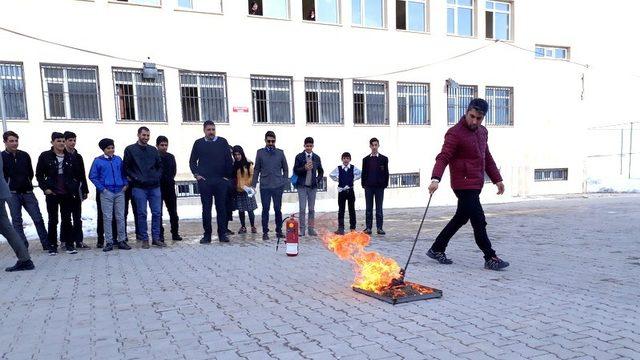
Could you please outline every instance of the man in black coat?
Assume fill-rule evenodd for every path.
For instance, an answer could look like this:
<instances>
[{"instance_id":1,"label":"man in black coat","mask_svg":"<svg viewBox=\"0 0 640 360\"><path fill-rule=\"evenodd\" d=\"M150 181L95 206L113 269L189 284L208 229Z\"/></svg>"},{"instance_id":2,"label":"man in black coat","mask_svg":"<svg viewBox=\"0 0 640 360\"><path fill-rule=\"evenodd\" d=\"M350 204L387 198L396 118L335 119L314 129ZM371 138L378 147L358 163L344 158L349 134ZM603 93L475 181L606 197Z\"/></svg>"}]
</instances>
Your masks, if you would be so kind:
<instances>
[{"instance_id":1,"label":"man in black coat","mask_svg":"<svg viewBox=\"0 0 640 360\"><path fill-rule=\"evenodd\" d=\"M384 235L383 224L383 207L384 191L387 186L389 181L388 158L378 152L379 146L379 140L375 137L370 139L370 144L371 154L363 158L362 173L361 181L365 192L366 210L365 214L366 218L366 227L363 231L367 234L371 234L373 211L373 204L375 199L376 213L376 220L377 234Z\"/></svg>"},{"instance_id":2,"label":"man in black coat","mask_svg":"<svg viewBox=\"0 0 640 360\"><path fill-rule=\"evenodd\" d=\"M162 135L157 137L156 142L156 146L159 152L162 164L162 174L160 184L162 201L166 206L169 214L172 240L181 242L182 238L179 234L179 219L177 211L177 196L175 190L175 177L177 173L177 167L174 155L168 152L168 138ZM161 237L164 241L164 226L161 224Z\"/></svg>"},{"instance_id":3,"label":"man in black coat","mask_svg":"<svg viewBox=\"0 0 640 360\"><path fill-rule=\"evenodd\" d=\"M71 154L80 169L82 174L78 197L74 198L72 212L73 230L74 241L77 249L90 249L90 247L83 242L82 221L82 202L87 199L89 190L88 188L84 163L83 158L75 148L77 137L75 133L70 131L64 131L65 143L65 148L68 153Z\"/></svg>"}]
</instances>

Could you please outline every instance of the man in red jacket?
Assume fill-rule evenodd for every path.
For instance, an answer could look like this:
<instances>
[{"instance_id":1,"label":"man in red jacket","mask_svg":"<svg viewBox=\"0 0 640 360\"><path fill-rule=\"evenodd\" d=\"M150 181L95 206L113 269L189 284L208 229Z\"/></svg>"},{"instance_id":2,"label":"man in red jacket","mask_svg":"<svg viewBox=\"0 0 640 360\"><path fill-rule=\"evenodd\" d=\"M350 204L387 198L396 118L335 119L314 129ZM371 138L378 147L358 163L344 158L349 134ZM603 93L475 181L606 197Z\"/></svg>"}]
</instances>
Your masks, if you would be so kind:
<instances>
[{"instance_id":1,"label":"man in red jacket","mask_svg":"<svg viewBox=\"0 0 640 360\"><path fill-rule=\"evenodd\" d=\"M447 131L441 153L437 157L432 173L432 181L428 188L431 195L436 191L445 169L449 165L451 182L451 186L458 200L456 213L438 236L426 255L442 264L451 264L452 262L445 254L446 247L452 236L465 224L470 220L473 228L476 244L484 252L485 269L498 270L508 267L509 263L498 258L492 247L486 231L486 221L479 197L481 191L484 184L484 176L485 170L493 183L497 186L499 195L504 194L504 185L499 171L491 154L487 143L488 137L488 131L481 123L488 109L488 104L485 100L477 98L472 100L469 104L465 114L458 123Z\"/></svg>"}]
</instances>

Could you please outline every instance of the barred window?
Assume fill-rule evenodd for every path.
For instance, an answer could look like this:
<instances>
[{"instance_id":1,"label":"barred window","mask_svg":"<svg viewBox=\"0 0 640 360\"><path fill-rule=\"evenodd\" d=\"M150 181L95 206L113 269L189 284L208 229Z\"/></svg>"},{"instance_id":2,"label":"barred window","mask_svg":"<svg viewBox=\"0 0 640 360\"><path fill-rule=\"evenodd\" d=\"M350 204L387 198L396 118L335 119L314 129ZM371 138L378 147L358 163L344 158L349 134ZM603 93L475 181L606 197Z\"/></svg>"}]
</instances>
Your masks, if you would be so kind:
<instances>
[{"instance_id":1,"label":"barred window","mask_svg":"<svg viewBox=\"0 0 640 360\"><path fill-rule=\"evenodd\" d=\"M4 108L4 115L6 119L27 119L26 97L25 92L23 65L20 63L0 62L0 95L2 97ZM0 116L3 110L0 106Z\"/></svg>"},{"instance_id":2,"label":"barred window","mask_svg":"<svg viewBox=\"0 0 640 360\"><path fill-rule=\"evenodd\" d=\"M419 171L414 173L407 173L389 174L389 181L388 188L399 188L420 187L420 175Z\"/></svg>"},{"instance_id":3,"label":"barred window","mask_svg":"<svg viewBox=\"0 0 640 360\"><path fill-rule=\"evenodd\" d=\"M180 71L180 81L182 112L182 117L184 122L202 122L210 120L215 122L228 123L226 88L226 75L219 73L191 72L186 71Z\"/></svg>"},{"instance_id":4,"label":"barred window","mask_svg":"<svg viewBox=\"0 0 640 360\"><path fill-rule=\"evenodd\" d=\"M388 119L387 94L387 83L379 81L366 81L354 80L353 86L354 106L354 124L385 125L389 123Z\"/></svg>"},{"instance_id":5,"label":"barred window","mask_svg":"<svg viewBox=\"0 0 640 360\"><path fill-rule=\"evenodd\" d=\"M465 113L468 105L471 100L477 97L477 86L469 85L447 84L447 115L448 125L453 125L457 123Z\"/></svg>"},{"instance_id":6,"label":"barred window","mask_svg":"<svg viewBox=\"0 0 640 360\"><path fill-rule=\"evenodd\" d=\"M338 79L305 79L306 116L307 123L326 124L342 124L343 120L342 103L342 81Z\"/></svg>"},{"instance_id":7,"label":"barred window","mask_svg":"<svg viewBox=\"0 0 640 360\"><path fill-rule=\"evenodd\" d=\"M175 185L177 197L197 197L200 195L197 182L198 181L192 180L188 181L176 181Z\"/></svg>"},{"instance_id":8,"label":"barred window","mask_svg":"<svg viewBox=\"0 0 640 360\"><path fill-rule=\"evenodd\" d=\"M511 23L512 19L511 14L511 3L502 1L486 1L485 18L486 39L490 39L511 40Z\"/></svg>"},{"instance_id":9,"label":"barred window","mask_svg":"<svg viewBox=\"0 0 640 360\"><path fill-rule=\"evenodd\" d=\"M130 69L114 68L113 73L117 119L123 121L139 121L162 122L166 122L166 108L163 70L159 70L156 79L144 79L142 75L142 70L136 69Z\"/></svg>"},{"instance_id":10,"label":"barred window","mask_svg":"<svg viewBox=\"0 0 640 360\"><path fill-rule=\"evenodd\" d=\"M398 124L424 125L430 125L429 108L429 84L415 83L404 83L400 82L398 85L398 91L397 95L398 99Z\"/></svg>"},{"instance_id":11,"label":"barred window","mask_svg":"<svg viewBox=\"0 0 640 360\"><path fill-rule=\"evenodd\" d=\"M534 181L538 182L547 181L564 181L568 180L568 168L556 168L554 169L535 169L534 174Z\"/></svg>"},{"instance_id":12,"label":"barred window","mask_svg":"<svg viewBox=\"0 0 640 360\"><path fill-rule=\"evenodd\" d=\"M485 125L504 126L513 126L513 88L507 87L486 87L486 95L485 97L489 105L488 112L485 117Z\"/></svg>"},{"instance_id":13,"label":"barred window","mask_svg":"<svg viewBox=\"0 0 640 360\"><path fill-rule=\"evenodd\" d=\"M474 7L475 5L473 0L447 0L447 32L448 34L464 36L474 36Z\"/></svg>"},{"instance_id":14,"label":"barred window","mask_svg":"<svg viewBox=\"0 0 640 360\"><path fill-rule=\"evenodd\" d=\"M41 69L43 88L43 94L45 109L45 119L86 120L100 120L100 104L97 67L89 66L57 65L46 65L42 64Z\"/></svg>"},{"instance_id":15,"label":"barred window","mask_svg":"<svg viewBox=\"0 0 640 360\"><path fill-rule=\"evenodd\" d=\"M252 74L251 79L253 110L254 123L294 123L293 114L292 89L292 78L288 77L262 76L253 76Z\"/></svg>"},{"instance_id":16,"label":"barred window","mask_svg":"<svg viewBox=\"0 0 640 360\"><path fill-rule=\"evenodd\" d=\"M295 193L297 192L297 188L289 181L285 187L283 192L286 193ZM319 186L317 190L319 192L326 192L327 190L327 177L323 177L322 184L319 184Z\"/></svg>"}]
</instances>

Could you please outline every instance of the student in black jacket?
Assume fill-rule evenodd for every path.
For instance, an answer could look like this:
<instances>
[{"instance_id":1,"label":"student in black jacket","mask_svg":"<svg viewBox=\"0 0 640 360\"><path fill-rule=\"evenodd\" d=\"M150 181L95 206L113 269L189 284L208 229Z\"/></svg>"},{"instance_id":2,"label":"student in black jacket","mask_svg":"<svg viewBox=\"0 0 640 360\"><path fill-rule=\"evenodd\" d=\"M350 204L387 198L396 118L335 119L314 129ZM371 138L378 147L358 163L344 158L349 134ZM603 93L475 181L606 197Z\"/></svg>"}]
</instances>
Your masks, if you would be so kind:
<instances>
[{"instance_id":1,"label":"student in black jacket","mask_svg":"<svg viewBox=\"0 0 640 360\"><path fill-rule=\"evenodd\" d=\"M50 246L49 253L54 256L57 252L57 237L58 209L61 216L61 222L60 241L65 243L67 253L72 254L77 253L74 244L74 234L82 231L78 223L72 225L71 218L74 205L81 195L79 189L85 176L74 157L66 151L63 133L55 132L51 136L51 149L42 153L39 157L36 168L36 176L39 186L46 196L47 210L49 218L48 225L48 238Z\"/></svg>"},{"instance_id":2,"label":"student in black jacket","mask_svg":"<svg viewBox=\"0 0 640 360\"><path fill-rule=\"evenodd\" d=\"M31 159L28 153L18 150L19 142L19 135L12 131L8 131L3 134L3 140L5 145L5 149L2 153L4 178L9 185L11 196L8 201L13 227L28 248L28 242L24 233L22 217L22 208L25 209L33 221L37 231L43 250L49 250L47 234L42 215L40 211L38 201L33 192L32 182L34 175Z\"/></svg>"},{"instance_id":3,"label":"student in black jacket","mask_svg":"<svg viewBox=\"0 0 640 360\"><path fill-rule=\"evenodd\" d=\"M296 185L299 201L300 236L304 236L307 229L307 223L305 218L306 208L308 203L308 235L313 236L317 236L314 226L315 224L315 201L318 188L322 186L322 181L324 173L320 157L313 152L314 144L314 140L311 136L304 139L304 151L296 156L293 171L297 177Z\"/></svg>"},{"instance_id":4,"label":"student in black jacket","mask_svg":"<svg viewBox=\"0 0 640 360\"><path fill-rule=\"evenodd\" d=\"M157 137L156 142L156 146L159 152L162 164L162 174L160 184L162 201L166 206L169 214L172 240L181 242L182 238L179 234L179 219L177 211L177 196L175 190L175 178L177 171L176 161L174 155L168 152L168 138L162 135ZM164 227L161 220L161 237L164 241Z\"/></svg>"},{"instance_id":5,"label":"student in black jacket","mask_svg":"<svg viewBox=\"0 0 640 360\"><path fill-rule=\"evenodd\" d=\"M370 144L371 154L363 158L362 173L361 181L362 185L365 190L366 212L365 211L366 223L365 233L371 234L373 211L373 204L375 199L376 211L376 220L377 234L384 235L383 224L383 207L384 191L387 186L389 181L388 158L378 152L379 144L379 140L375 137L370 139Z\"/></svg>"},{"instance_id":6,"label":"student in black jacket","mask_svg":"<svg viewBox=\"0 0 640 360\"><path fill-rule=\"evenodd\" d=\"M81 170L82 174L78 197L74 199L74 203L72 211L72 216L74 236L74 241L77 249L90 249L90 247L83 242L82 221L82 202L87 199L89 193L85 169L83 158L75 148L76 146L76 141L77 137L75 133L70 131L64 131L65 141L65 148L68 153L72 155L78 166Z\"/></svg>"}]
</instances>

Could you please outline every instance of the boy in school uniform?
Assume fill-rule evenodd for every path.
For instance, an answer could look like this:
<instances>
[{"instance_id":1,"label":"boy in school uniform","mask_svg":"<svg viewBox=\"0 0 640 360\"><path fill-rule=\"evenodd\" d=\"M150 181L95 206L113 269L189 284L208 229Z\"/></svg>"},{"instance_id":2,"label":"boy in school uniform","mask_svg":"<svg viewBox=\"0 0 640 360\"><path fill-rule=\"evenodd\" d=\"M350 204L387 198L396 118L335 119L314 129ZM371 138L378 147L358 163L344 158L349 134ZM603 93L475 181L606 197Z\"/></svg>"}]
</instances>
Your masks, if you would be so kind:
<instances>
[{"instance_id":1,"label":"boy in school uniform","mask_svg":"<svg viewBox=\"0 0 640 360\"><path fill-rule=\"evenodd\" d=\"M362 173L360 169L350 164L351 156L349 152L344 152L341 157L342 160L342 164L336 167L330 174L330 178L338 183L338 204L339 208L338 217L338 230L334 233L341 235L345 233L344 219L345 211L345 203L348 204L350 230L355 232L356 226L355 202L354 181L360 179Z\"/></svg>"}]
</instances>

